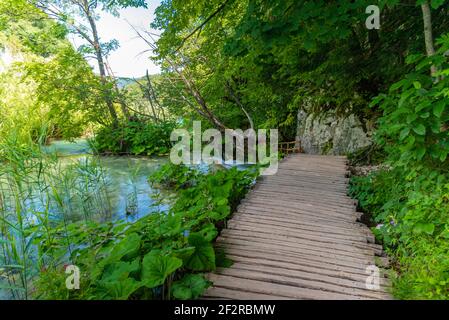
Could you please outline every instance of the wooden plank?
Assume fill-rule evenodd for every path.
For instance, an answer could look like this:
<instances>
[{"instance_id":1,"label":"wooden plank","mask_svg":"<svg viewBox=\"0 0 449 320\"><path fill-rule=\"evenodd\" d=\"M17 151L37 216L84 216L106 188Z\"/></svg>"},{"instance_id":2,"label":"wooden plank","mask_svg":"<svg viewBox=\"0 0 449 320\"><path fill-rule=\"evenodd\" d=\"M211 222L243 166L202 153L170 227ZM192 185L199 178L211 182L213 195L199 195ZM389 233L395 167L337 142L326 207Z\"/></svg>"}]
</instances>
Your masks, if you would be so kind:
<instances>
[{"instance_id":1,"label":"wooden plank","mask_svg":"<svg viewBox=\"0 0 449 320\"><path fill-rule=\"evenodd\" d=\"M299 248L294 246L289 246L278 243L276 244L269 243L269 241L263 241L244 239L227 238L220 236L217 240L217 242L223 242L227 244L243 245L253 247L265 249L265 251L272 250L280 254L292 254L305 255L305 258L309 257L320 258L331 263L340 263L365 269L367 265L374 264L374 254L372 259L366 256L365 258L354 257L338 252L328 252L305 246Z\"/></svg>"},{"instance_id":2,"label":"wooden plank","mask_svg":"<svg viewBox=\"0 0 449 320\"><path fill-rule=\"evenodd\" d=\"M340 251L346 255L353 257L369 257L374 255L373 249L369 248L362 249L355 247L355 242L341 242L323 239L322 237L302 236L300 234L296 235L289 235L275 234L271 232L261 232L228 228L230 229L223 230L222 237L229 238L252 239L256 241L267 242L279 244L282 243L289 247L302 248L311 248L325 252L329 252L333 253L336 250Z\"/></svg>"},{"instance_id":3,"label":"wooden plank","mask_svg":"<svg viewBox=\"0 0 449 320\"><path fill-rule=\"evenodd\" d=\"M291 298L266 294L251 292L241 292L240 290L236 290L228 289L220 287L211 287L205 292L204 297L209 298L223 299L248 300L291 300Z\"/></svg>"},{"instance_id":4,"label":"wooden plank","mask_svg":"<svg viewBox=\"0 0 449 320\"><path fill-rule=\"evenodd\" d=\"M338 285L328 282L318 281L323 279L323 277L317 274L313 275L316 280L312 280L304 278L304 274L300 272L290 271L290 274L286 276L280 273L279 270L263 267L252 266L251 270L249 270L242 268L242 264L237 264L232 268L219 268L216 272L217 274L230 276L247 279L250 279L293 286L301 288L300 290L304 288L313 289L346 294L354 296L359 296L362 298L383 299L386 293L382 292L363 289L359 288L366 284L364 283L359 283L357 288L348 286L342 280Z\"/></svg>"},{"instance_id":5,"label":"wooden plank","mask_svg":"<svg viewBox=\"0 0 449 320\"><path fill-rule=\"evenodd\" d=\"M347 222L349 224L354 223L357 219L356 213L347 213L346 216L343 214L337 213L327 210L320 210L313 208L304 207L295 209L287 208L280 208L276 206L268 205L264 205L261 203L245 202L238 206L238 210L243 212L256 214L257 215L267 215L277 217L287 217L293 220L311 219L320 220L324 223L328 222L328 224L334 223L338 224Z\"/></svg>"},{"instance_id":6,"label":"wooden plank","mask_svg":"<svg viewBox=\"0 0 449 320\"><path fill-rule=\"evenodd\" d=\"M315 267L327 271L333 271L338 273L341 278L354 279L350 276L361 277L366 277L366 265L364 269L363 266L350 264L343 262L336 262L317 256L309 256L305 254L300 254L289 252L268 252L262 248L258 247L250 247L242 245L226 244L221 243L216 246L222 249L229 255L244 258L251 258L262 259L269 262L272 261L276 263L290 263L299 266Z\"/></svg>"},{"instance_id":7,"label":"wooden plank","mask_svg":"<svg viewBox=\"0 0 449 320\"><path fill-rule=\"evenodd\" d=\"M302 230L312 233L321 233L325 234L329 237L341 237L354 240L366 241L366 234L365 230L352 230L348 228L339 228L311 223L306 223L303 221L290 221L275 219L270 219L263 217L253 217L250 215L244 215L238 214L233 216L233 220L229 221L228 226L235 225L244 225L263 228L271 228L275 229L286 228L287 231L291 230L293 232L302 232Z\"/></svg>"},{"instance_id":8,"label":"wooden plank","mask_svg":"<svg viewBox=\"0 0 449 320\"><path fill-rule=\"evenodd\" d=\"M223 275L213 274L209 274L208 278L215 283L217 283L216 287L238 290L242 292L258 293L285 297L293 299L313 299L317 300L321 299L328 300L348 300L355 299L362 300L363 298L359 296L353 296L345 294L324 291L305 288L298 288L298 287L255 280L239 278Z\"/></svg>"},{"instance_id":9,"label":"wooden plank","mask_svg":"<svg viewBox=\"0 0 449 320\"><path fill-rule=\"evenodd\" d=\"M252 211L248 210L249 211L240 211L233 214L232 221L248 221L252 223L256 223L260 221L261 223L265 223L271 225L290 226L293 228L302 226L306 226L311 230L321 230L324 232L343 234L354 233L365 235L370 231L367 227L358 223L338 224L328 224L322 225L320 220L309 219L293 220L280 216L259 215L258 213L251 214Z\"/></svg>"},{"instance_id":10,"label":"wooden plank","mask_svg":"<svg viewBox=\"0 0 449 320\"><path fill-rule=\"evenodd\" d=\"M263 266L278 268L283 269L279 272L284 272L288 274L289 271L300 271L304 272L304 276L310 275L314 278L316 274L325 276L329 278L336 278L353 282L365 283L367 277L367 273L359 274L360 270L346 269L345 271L337 269L331 266L324 264L320 265L315 263L311 263L307 261L299 260L294 260L294 262L287 262L278 260L275 256L273 261L272 256L262 258L255 253L251 258L251 254L246 253L242 255L239 251L235 256L232 252L227 251L227 257L233 261L235 268L235 263L240 263L248 265ZM389 285L389 280L381 275L380 280L380 284L384 292L386 287Z\"/></svg>"},{"instance_id":11,"label":"wooden plank","mask_svg":"<svg viewBox=\"0 0 449 320\"><path fill-rule=\"evenodd\" d=\"M302 238L305 236L312 236L308 239L313 239L313 237L318 237L321 239L329 241L336 241L341 240L348 243L359 242L367 243L367 238L363 235L328 232L327 232L322 229L319 229L299 224L295 225L287 224L279 226L274 223L270 224L248 222L235 219L227 224L228 228L243 230L246 230L262 232L284 235L292 237L298 236Z\"/></svg>"},{"instance_id":12,"label":"wooden plank","mask_svg":"<svg viewBox=\"0 0 449 320\"><path fill-rule=\"evenodd\" d=\"M295 212L307 210L312 210L325 214L331 214L345 219L353 217L350 215L356 213L354 204L350 205L321 203L312 199L305 201L297 201L291 200L287 206L285 203L287 201L282 201L282 199L272 198L276 195L272 195L271 197L267 196L259 197L249 197L245 199L244 204L259 206L276 208L278 210L282 207L282 211Z\"/></svg>"},{"instance_id":13,"label":"wooden plank","mask_svg":"<svg viewBox=\"0 0 449 320\"><path fill-rule=\"evenodd\" d=\"M342 157L294 154L281 161L276 175L261 178L239 206L215 243L217 249L223 249L225 253L235 263L229 268L221 268L207 276L214 282L214 286L205 292L204 298L243 299L386 299L392 298L388 292L390 282L382 273L380 279L381 285L378 290L369 290L366 285L366 279L370 275L366 268L381 260L383 264L388 262L386 258L375 259L375 255L382 255L382 247L374 243L374 237L369 229L358 221L362 213L356 212L356 202L347 196L348 176L347 159Z\"/></svg>"}]
</instances>

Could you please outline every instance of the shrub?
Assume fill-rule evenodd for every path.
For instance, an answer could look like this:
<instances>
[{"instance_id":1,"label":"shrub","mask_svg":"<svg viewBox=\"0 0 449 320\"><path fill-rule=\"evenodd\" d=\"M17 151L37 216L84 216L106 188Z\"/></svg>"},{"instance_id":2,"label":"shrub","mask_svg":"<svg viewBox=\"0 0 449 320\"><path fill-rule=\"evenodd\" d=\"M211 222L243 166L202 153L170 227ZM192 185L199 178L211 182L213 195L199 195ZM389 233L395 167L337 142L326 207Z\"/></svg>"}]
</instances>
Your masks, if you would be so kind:
<instances>
[{"instance_id":1,"label":"shrub","mask_svg":"<svg viewBox=\"0 0 449 320\"><path fill-rule=\"evenodd\" d=\"M371 213L373 219L378 225L373 231L378 239L382 241L388 252L393 259L397 275L394 279L393 284L394 293L398 298L413 299L449 299L449 254L449 248L448 244L449 234L449 180L447 176L425 168L415 171L408 171L402 168L395 168L389 171L382 171L374 173L366 177L354 177L351 182L351 195L359 199L359 203L363 211Z\"/></svg>"},{"instance_id":2,"label":"shrub","mask_svg":"<svg viewBox=\"0 0 449 320\"><path fill-rule=\"evenodd\" d=\"M398 298L415 299L449 299L449 259L449 176L447 172L449 148L449 97L447 93L449 68L449 58L445 53L449 48L449 34L439 39L440 48L437 54L429 58L421 55L409 55L407 62L415 66L415 70L396 83L392 85L388 94L381 95L373 101L373 105L379 104L384 113L379 122L379 128L376 135L377 143L385 149L387 156L385 161L393 169L377 172L366 177L356 177L352 179L351 194L358 199L363 210L372 214L374 221L379 224L374 231L379 240L383 242L393 259L397 275L394 281L394 293ZM431 64L439 71L432 76L429 71Z\"/></svg>"},{"instance_id":3,"label":"shrub","mask_svg":"<svg viewBox=\"0 0 449 320\"><path fill-rule=\"evenodd\" d=\"M101 127L96 133L95 138L90 141L92 149L99 153L124 154L144 155L148 156L159 155L163 155L169 152L172 145L170 139L170 134L175 128L175 124L170 122L165 122L157 123L142 121L133 121L119 124L116 128L108 126Z\"/></svg>"}]
</instances>

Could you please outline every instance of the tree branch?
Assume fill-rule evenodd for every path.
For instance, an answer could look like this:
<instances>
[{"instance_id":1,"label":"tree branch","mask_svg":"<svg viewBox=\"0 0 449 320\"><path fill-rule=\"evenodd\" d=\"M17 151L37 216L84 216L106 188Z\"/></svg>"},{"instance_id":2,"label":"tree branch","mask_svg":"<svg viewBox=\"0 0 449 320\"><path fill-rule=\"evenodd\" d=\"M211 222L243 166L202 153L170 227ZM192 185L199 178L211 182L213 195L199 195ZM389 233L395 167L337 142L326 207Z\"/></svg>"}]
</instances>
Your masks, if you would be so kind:
<instances>
[{"instance_id":1,"label":"tree branch","mask_svg":"<svg viewBox=\"0 0 449 320\"><path fill-rule=\"evenodd\" d=\"M182 40L180 46L176 49L174 53L176 53L184 46L185 42L199 30L201 29L212 19L225 8L225 7L230 0L225 0L207 19L197 27Z\"/></svg>"}]
</instances>

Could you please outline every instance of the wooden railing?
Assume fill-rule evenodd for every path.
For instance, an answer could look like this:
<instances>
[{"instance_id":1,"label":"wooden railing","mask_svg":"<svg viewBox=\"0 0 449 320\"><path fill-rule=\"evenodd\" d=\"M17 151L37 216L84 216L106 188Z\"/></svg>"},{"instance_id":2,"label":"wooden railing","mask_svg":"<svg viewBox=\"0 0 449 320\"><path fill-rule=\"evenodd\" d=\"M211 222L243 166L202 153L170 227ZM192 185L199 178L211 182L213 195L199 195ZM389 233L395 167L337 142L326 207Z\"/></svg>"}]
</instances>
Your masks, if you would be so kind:
<instances>
[{"instance_id":1,"label":"wooden railing","mask_svg":"<svg viewBox=\"0 0 449 320\"><path fill-rule=\"evenodd\" d=\"M293 153L298 153L302 152L300 139L296 141L286 142L279 142L278 145L278 151L284 155L287 155Z\"/></svg>"}]
</instances>

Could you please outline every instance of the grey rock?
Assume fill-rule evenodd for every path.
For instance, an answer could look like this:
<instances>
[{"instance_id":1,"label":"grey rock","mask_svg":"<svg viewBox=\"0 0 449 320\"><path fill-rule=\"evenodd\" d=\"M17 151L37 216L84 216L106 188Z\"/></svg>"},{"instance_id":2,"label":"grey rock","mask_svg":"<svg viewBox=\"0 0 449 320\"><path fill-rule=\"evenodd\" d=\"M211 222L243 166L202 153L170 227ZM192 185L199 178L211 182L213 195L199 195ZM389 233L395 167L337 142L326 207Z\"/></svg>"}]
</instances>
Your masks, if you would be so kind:
<instances>
[{"instance_id":1,"label":"grey rock","mask_svg":"<svg viewBox=\"0 0 449 320\"><path fill-rule=\"evenodd\" d=\"M353 114L346 117L337 117L334 112L329 111L319 116L309 114L304 110L299 110L297 117L297 135L299 138L304 152L314 154L323 154L344 155L358 150L371 144L372 141L369 133L365 132L359 119Z\"/></svg>"}]
</instances>

